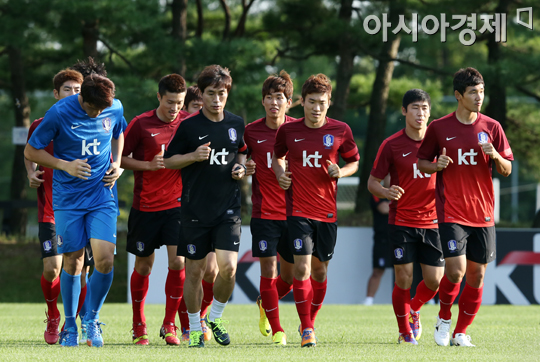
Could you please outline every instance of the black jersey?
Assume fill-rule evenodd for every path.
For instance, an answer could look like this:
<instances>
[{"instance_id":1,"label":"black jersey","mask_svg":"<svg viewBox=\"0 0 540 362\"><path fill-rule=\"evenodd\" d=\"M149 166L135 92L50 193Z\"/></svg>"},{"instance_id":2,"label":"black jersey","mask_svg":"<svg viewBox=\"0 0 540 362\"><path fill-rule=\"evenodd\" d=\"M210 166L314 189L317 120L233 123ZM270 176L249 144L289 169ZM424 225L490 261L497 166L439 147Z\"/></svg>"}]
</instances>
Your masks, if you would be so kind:
<instances>
[{"instance_id":1,"label":"black jersey","mask_svg":"<svg viewBox=\"0 0 540 362\"><path fill-rule=\"evenodd\" d=\"M240 191L238 181L232 178L232 169L237 160L237 153L247 153L247 148L243 139L245 127L243 119L225 110L223 120L219 122L212 122L200 112L186 119L181 123L169 144L163 158L168 158L176 154L187 154L195 151L199 146L210 142L211 153L209 159L201 162L196 162L186 167L181 170L183 188L182 193L182 225L187 227L194 226L212 226L227 215L237 215L240 207Z\"/></svg>"}]
</instances>

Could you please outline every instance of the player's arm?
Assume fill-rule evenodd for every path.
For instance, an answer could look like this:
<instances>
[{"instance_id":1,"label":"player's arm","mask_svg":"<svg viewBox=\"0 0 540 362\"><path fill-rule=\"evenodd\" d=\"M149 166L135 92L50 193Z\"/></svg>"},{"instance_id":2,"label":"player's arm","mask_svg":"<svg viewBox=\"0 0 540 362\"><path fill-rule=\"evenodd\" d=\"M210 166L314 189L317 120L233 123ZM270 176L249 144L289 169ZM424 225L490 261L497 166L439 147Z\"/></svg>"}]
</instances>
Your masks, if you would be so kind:
<instances>
[{"instance_id":1,"label":"player's arm","mask_svg":"<svg viewBox=\"0 0 540 362\"><path fill-rule=\"evenodd\" d=\"M332 161L328 160L327 159L328 168L327 170L329 175L334 178L339 178L351 176L353 174L358 170L358 166L359 162L357 161L350 162L341 168L336 164L332 163Z\"/></svg>"},{"instance_id":2,"label":"player's arm","mask_svg":"<svg viewBox=\"0 0 540 362\"><path fill-rule=\"evenodd\" d=\"M480 143L480 147L481 146L484 153L489 156L495 163L498 172L505 177L510 176L512 169L512 165L511 161L506 159L501 156L499 152L495 149L492 143Z\"/></svg>"},{"instance_id":3,"label":"player's arm","mask_svg":"<svg viewBox=\"0 0 540 362\"><path fill-rule=\"evenodd\" d=\"M78 159L71 161L66 161L55 157L43 149L37 149L27 143L24 153L25 158L30 161L49 168L65 171L72 176L85 180L87 180L90 175L91 170L91 166L87 163L88 159Z\"/></svg>"},{"instance_id":4,"label":"player's arm","mask_svg":"<svg viewBox=\"0 0 540 362\"><path fill-rule=\"evenodd\" d=\"M272 168L275 174L280 187L286 191L290 186L292 181L291 177L290 177L292 173L290 171L286 171L286 163L285 156L278 158L276 157L275 152L272 157Z\"/></svg>"},{"instance_id":5,"label":"player's arm","mask_svg":"<svg viewBox=\"0 0 540 362\"><path fill-rule=\"evenodd\" d=\"M447 168L450 163L454 163L452 159L446 155L446 148L443 148L442 153L437 159L437 162L432 162L431 160L421 159L418 160L418 168L422 173L432 174Z\"/></svg>"},{"instance_id":6,"label":"player's arm","mask_svg":"<svg viewBox=\"0 0 540 362\"><path fill-rule=\"evenodd\" d=\"M111 140L111 148L112 162L109 167L103 179L105 183L105 187L112 188L117 179L120 177L123 172L121 168L121 157L124 145L124 134L120 133L119 137L115 140L114 136Z\"/></svg>"},{"instance_id":7,"label":"player's arm","mask_svg":"<svg viewBox=\"0 0 540 362\"><path fill-rule=\"evenodd\" d=\"M201 162L209 159L210 153L211 153L210 142L208 142L202 145L201 145L193 152L185 154L176 154L164 159L164 164L166 168L171 169L181 169L186 167L196 162Z\"/></svg>"},{"instance_id":8,"label":"player's arm","mask_svg":"<svg viewBox=\"0 0 540 362\"><path fill-rule=\"evenodd\" d=\"M236 180L240 180L246 176L247 172L246 162L247 156L246 154L239 153L237 157L237 162L233 167L232 174L232 178Z\"/></svg>"},{"instance_id":9,"label":"player's arm","mask_svg":"<svg viewBox=\"0 0 540 362\"><path fill-rule=\"evenodd\" d=\"M39 187L44 181L44 180L38 177L44 173L45 172L35 168L38 166L33 162L25 158L24 161L25 166L27 173L27 177L29 181L29 186L32 188L39 188Z\"/></svg>"},{"instance_id":10,"label":"player's arm","mask_svg":"<svg viewBox=\"0 0 540 362\"><path fill-rule=\"evenodd\" d=\"M390 200L399 200L405 192L402 188L396 185L393 185L386 189L381 183L382 179L377 178L370 174L368 181L368 189L371 193L379 198L384 198Z\"/></svg>"},{"instance_id":11,"label":"player's arm","mask_svg":"<svg viewBox=\"0 0 540 362\"><path fill-rule=\"evenodd\" d=\"M136 171L154 171L165 168L164 161L163 157L164 151L160 151L159 153L155 155L153 159L149 161L138 160L130 156L122 156L121 163L121 167L125 169Z\"/></svg>"}]
</instances>

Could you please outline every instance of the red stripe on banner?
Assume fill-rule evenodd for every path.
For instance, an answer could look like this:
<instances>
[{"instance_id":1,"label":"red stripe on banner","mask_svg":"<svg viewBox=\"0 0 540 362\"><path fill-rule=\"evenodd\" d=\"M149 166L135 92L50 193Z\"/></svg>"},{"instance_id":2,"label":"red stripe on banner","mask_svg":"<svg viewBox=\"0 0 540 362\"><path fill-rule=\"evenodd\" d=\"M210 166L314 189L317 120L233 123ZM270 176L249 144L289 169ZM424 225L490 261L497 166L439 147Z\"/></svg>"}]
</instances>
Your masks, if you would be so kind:
<instances>
[{"instance_id":1,"label":"red stripe on banner","mask_svg":"<svg viewBox=\"0 0 540 362\"><path fill-rule=\"evenodd\" d=\"M514 251L509 253L508 253L498 265L506 264L527 265L540 265L540 253L529 251Z\"/></svg>"}]
</instances>

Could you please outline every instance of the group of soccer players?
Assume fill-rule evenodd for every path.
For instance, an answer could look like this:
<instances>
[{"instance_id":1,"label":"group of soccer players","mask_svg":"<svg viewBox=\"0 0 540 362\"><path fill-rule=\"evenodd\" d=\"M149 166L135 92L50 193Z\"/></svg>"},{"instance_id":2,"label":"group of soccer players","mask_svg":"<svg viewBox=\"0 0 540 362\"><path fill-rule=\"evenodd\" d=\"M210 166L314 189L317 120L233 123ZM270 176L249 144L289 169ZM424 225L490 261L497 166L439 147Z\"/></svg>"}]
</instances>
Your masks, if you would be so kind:
<instances>
[{"instance_id":1,"label":"group of soccer players","mask_svg":"<svg viewBox=\"0 0 540 362\"><path fill-rule=\"evenodd\" d=\"M217 65L206 66L197 79L197 85L187 88L183 77L174 73L161 78L157 91L158 108L139 115L126 126L120 101L114 99L114 85L94 62L81 63L94 70L83 75L70 68L54 76L55 97L59 100L43 118L33 123L25 152L30 185L38 188L39 200L48 212L40 214L40 236L44 265L42 287L48 307L45 339L48 344L77 347L79 339L76 317L81 314L82 339L90 346L104 346L99 313L112 282L118 208L114 188L122 169L134 170L133 204L128 221L127 251L137 257L130 282L133 312L133 344L149 345L144 306L156 249L166 245L169 270L165 284L166 304L160 335L171 346L189 340L189 347L202 347L213 336L219 345L231 344L222 316L235 284L241 228L239 181L252 174L252 252L260 261L259 329L277 346L288 343L279 318L279 300L292 290L300 322L301 347L316 346L314 322L326 295L328 265L333 256L337 238L336 179L356 173L360 156L349 125L326 116L331 101L332 85L324 74L311 75L303 84L301 94L304 117L296 120L285 115L292 103L293 83L287 72L269 76L262 86L262 102L266 116L245 126L244 119L224 110L233 83L228 69ZM479 112L483 97L483 80L476 70L469 68L456 73L458 110L427 128L431 105L428 93L413 89L404 95L402 112L406 119L406 128L386 140L380 148L368 185L373 195L391 200L389 221L396 276L393 303L399 327L399 341L416 344L421 334L419 308L439 291L441 304L435 335L437 344L449 344L450 308L459 291L460 281L466 273L468 282L460 299L460 315L451 342L456 345L472 345L465 331L479 308L486 263L494 259L493 200L490 171L492 158L501 174L510 174L512 154L500 125ZM89 282L85 309L82 273L87 245L92 247L87 260L93 259L95 268ZM421 262L424 278L411 302L409 291L412 281L412 262ZM60 315L55 302L61 290L66 322L59 336ZM389 173L391 187L384 188L380 182ZM175 320L179 314L182 335L178 337Z\"/></svg>"}]
</instances>

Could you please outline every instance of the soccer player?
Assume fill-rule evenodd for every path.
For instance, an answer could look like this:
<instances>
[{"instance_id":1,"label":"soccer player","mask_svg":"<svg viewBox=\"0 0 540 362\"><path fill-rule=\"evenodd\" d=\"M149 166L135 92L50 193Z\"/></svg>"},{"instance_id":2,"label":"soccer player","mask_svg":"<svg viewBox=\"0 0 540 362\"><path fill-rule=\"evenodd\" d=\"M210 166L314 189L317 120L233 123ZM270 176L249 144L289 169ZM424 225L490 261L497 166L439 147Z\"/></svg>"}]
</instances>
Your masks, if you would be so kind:
<instances>
[{"instance_id":1,"label":"soccer player","mask_svg":"<svg viewBox=\"0 0 540 362\"><path fill-rule=\"evenodd\" d=\"M80 275L83 263L85 245L91 241L95 263L95 270L88 284L88 309L84 321L87 327L87 345L99 347L103 345L99 317L99 312L107 295L113 279L113 267L116 232L117 207L111 189L117 178L123 144L123 108L121 102L114 98L115 88L113 82L104 77L94 74L85 78L81 86L81 93L76 96L67 97L59 101L48 111L43 120L30 139L25 149L25 157L38 164L55 169L53 179L53 203L59 252L64 254L64 265L61 278L61 290L65 313L65 328L61 338L61 346L78 346L78 333L75 319L80 290ZM44 150L52 139L54 143L54 157Z\"/></svg>"},{"instance_id":2,"label":"soccer player","mask_svg":"<svg viewBox=\"0 0 540 362\"><path fill-rule=\"evenodd\" d=\"M215 340L222 345L230 345L230 339L222 318L223 311L234 289L241 229L240 192L238 183L245 175L245 164L247 149L243 139L245 126L242 118L224 110L232 84L232 79L227 69L217 65L206 66L199 77L197 83L203 97L203 107L200 112L183 121L168 146L164 161L166 168L182 169L182 234L179 253L186 255L186 277L184 291L190 324L190 347L205 347L200 317L202 290L201 282L207 265L206 257L210 251L215 250L219 273L213 287L214 296L211 309L206 318L206 323L212 330Z\"/></svg>"},{"instance_id":3,"label":"soccer player","mask_svg":"<svg viewBox=\"0 0 540 362\"><path fill-rule=\"evenodd\" d=\"M439 231L446 264L445 274L441 281L439 290L440 308L434 334L436 343L443 346L450 344L458 346L474 346L466 332L467 327L472 323L481 305L484 277L488 263L496 258L496 252L494 218L494 194L492 180L492 169L493 163L500 175L507 176L511 174L513 154L501 125L495 120L480 113L484 97L484 81L482 76L475 68L465 68L456 72L453 79L454 93L458 103L456 111L431 123L427 130L424 140L417 154L419 161L418 166L421 172L429 174L437 172L436 195L436 204L439 223ZM462 280L465 275L466 283L459 299L459 314L454 333L450 337L451 319L451 306L459 293ZM437 163L431 163L435 157L439 157Z\"/></svg>"},{"instance_id":4,"label":"soccer player","mask_svg":"<svg viewBox=\"0 0 540 362\"><path fill-rule=\"evenodd\" d=\"M202 95L197 85L193 85L187 88L187 90L183 110L187 111L189 114L193 114L201 109L203 105L202 100Z\"/></svg>"},{"instance_id":5,"label":"soccer player","mask_svg":"<svg viewBox=\"0 0 540 362\"><path fill-rule=\"evenodd\" d=\"M134 171L134 196L128 222L127 251L135 256L135 267L130 279L133 315L133 344L149 345L144 308L144 302L149 288L149 277L155 260L155 250L165 245L168 253L168 273L165 286L166 302L164 320L159 334L170 345L180 344L176 331L175 317L179 307L185 277L184 258L177 255L177 246L180 233L180 211L182 184L179 170L165 169L163 162L164 149L181 122L189 114L182 110L186 93L185 80L179 74L169 74L161 79L158 85L157 98L159 102L158 108L144 113L134 118L127 127L125 134L125 143L122 155L122 168Z\"/></svg>"},{"instance_id":6,"label":"soccer player","mask_svg":"<svg viewBox=\"0 0 540 362\"><path fill-rule=\"evenodd\" d=\"M398 343L408 343L416 345L422 333L419 312L424 303L433 298L437 292L440 280L444 273L444 261L438 232L437 217L435 206L435 176L418 172L416 153L421 144L425 134L430 114L431 101L427 92L419 89L413 89L406 92L402 101L402 113L405 117L405 128L386 139L380 147L368 181L368 189L374 196L391 200L388 221L388 233L393 252L393 261L395 273L395 283L392 296L392 301L399 329ZM419 262L422 269L423 279L417 287L414 299L410 299L410 289L413 282L413 262ZM384 187L380 182L390 172L390 187Z\"/></svg>"},{"instance_id":7,"label":"soccer player","mask_svg":"<svg viewBox=\"0 0 540 362\"><path fill-rule=\"evenodd\" d=\"M62 255L58 254L54 214L52 202L52 188L53 170L42 166L37 167L35 163L25 158L25 165L30 187L37 189L38 199L38 214L39 236L43 265L43 272L41 278L41 287L47 304L46 319L47 326L43 337L48 344L56 344L59 338L58 328L60 321L60 313L57 307L57 300L60 293L60 272L62 264ZM84 77L77 71L66 69L56 74L53 79L53 95L58 100L79 93ZM81 284L82 288L80 297L78 311L84 301L86 293L86 287L85 278L81 276ZM43 117L34 121L30 127L28 135L28 140L42 121ZM44 148L49 154L53 155L53 146L52 142Z\"/></svg>"},{"instance_id":8,"label":"soccer player","mask_svg":"<svg viewBox=\"0 0 540 362\"><path fill-rule=\"evenodd\" d=\"M309 76L302 88L302 101L305 117L297 121L283 124L278 130L275 143L272 166L281 189L288 190L286 195L287 221L290 242L294 257L294 269L293 292L297 310L301 321L302 347L316 346L314 323L317 314L322 305L327 289L327 269L334 252L337 234L336 196L337 192L337 179L352 175L358 168L359 155L350 127L345 123L325 117L330 104L332 87L329 79L323 74ZM347 162L343 167L338 167L339 155ZM285 159L287 155L288 169Z\"/></svg>"},{"instance_id":9,"label":"soccer player","mask_svg":"<svg viewBox=\"0 0 540 362\"><path fill-rule=\"evenodd\" d=\"M273 343L277 345L286 345L286 336L279 320L279 300L289 293L292 288L294 259L288 243L288 238L285 205L285 193L280 187L272 170L272 156L277 129L283 124L296 119L286 116L286 112L292 103L293 85L291 78L285 71L281 71L279 76L271 75L264 81L262 89L262 103L265 109L266 116L247 125L244 138L249 151L248 156L252 158L247 163L248 175L253 174L252 183L252 215L250 226L252 237L252 254L260 260L261 275L260 282L260 296L257 301L260 312L259 330L264 336L268 336L270 332L270 326L273 336ZM277 258L278 252L280 257L280 275L277 266Z\"/></svg>"}]
</instances>

